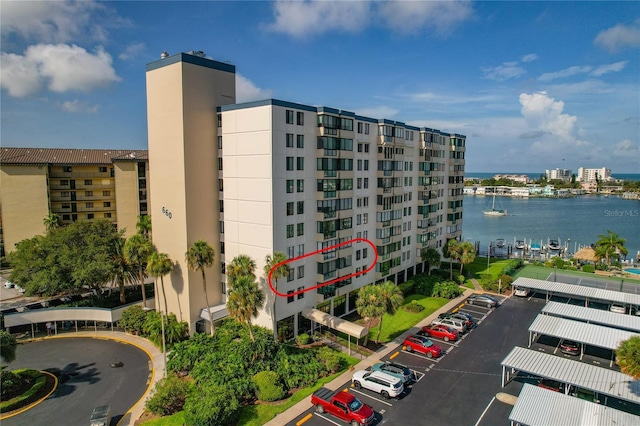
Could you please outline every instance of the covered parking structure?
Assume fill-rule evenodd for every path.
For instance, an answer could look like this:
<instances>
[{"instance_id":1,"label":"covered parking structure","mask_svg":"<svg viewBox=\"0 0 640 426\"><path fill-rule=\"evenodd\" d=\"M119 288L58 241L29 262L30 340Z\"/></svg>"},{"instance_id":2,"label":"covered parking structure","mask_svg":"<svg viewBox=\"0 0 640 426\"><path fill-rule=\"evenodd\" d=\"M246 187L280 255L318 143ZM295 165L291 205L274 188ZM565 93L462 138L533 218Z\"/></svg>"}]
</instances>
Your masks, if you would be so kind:
<instances>
[{"instance_id":1,"label":"covered parking structure","mask_svg":"<svg viewBox=\"0 0 640 426\"><path fill-rule=\"evenodd\" d=\"M617 329L640 333L640 316L628 315L622 315L617 313L563 303L549 301L543 308L541 312L547 315L580 321L592 324L600 325Z\"/></svg>"},{"instance_id":2,"label":"covered parking structure","mask_svg":"<svg viewBox=\"0 0 640 426\"><path fill-rule=\"evenodd\" d=\"M528 384L525 383L509 416L511 426L525 425L530 426L545 426L559 424L566 426L580 426L584 425L597 426L608 426L612 425L627 426L638 425L638 416L608 407Z\"/></svg>"},{"instance_id":3,"label":"covered parking structure","mask_svg":"<svg viewBox=\"0 0 640 426\"><path fill-rule=\"evenodd\" d=\"M529 278L519 277L511 284L515 288L525 288L540 293L545 293L547 302L553 295L574 298L580 298L585 300L585 307L588 307L589 301L598 302L603 302L610 306L613 304L621 304L626 307L634 307L640 311L640 294L634 294L577 285Z\"/></svg>"},{"instance_id":4,"label":"covered parking structure","mask_svg":"<svg viewBox=\"0 0 640 426\"><path fill-rule=\"evenodd\" d=\"M520 372L557 381L565 384L565 394L569 393L572 387L589 390L605 397L604 405L608 404L606 398L611 397L640 406L640 381L635 380L631 377L620 372L532 350L516 346L502 361L502 388L516 377Z\"/></svg>"},{"instance_id":5,"label":"covered parking structure","mask_svg":"<svg viewBox=\"0 0 640 426\"><path fill-rule=\"evenodd\" d=\"M580 360L584 355L584 348L585 344L615 351L621 342L639 334L633 332L611 328L553 316L539 314L529 327L529 348L538 335L545 335L562 339L570 340L580 343L581 349ZM612 352L611 366L616 352Z\"/></svg>"}]
</instances>

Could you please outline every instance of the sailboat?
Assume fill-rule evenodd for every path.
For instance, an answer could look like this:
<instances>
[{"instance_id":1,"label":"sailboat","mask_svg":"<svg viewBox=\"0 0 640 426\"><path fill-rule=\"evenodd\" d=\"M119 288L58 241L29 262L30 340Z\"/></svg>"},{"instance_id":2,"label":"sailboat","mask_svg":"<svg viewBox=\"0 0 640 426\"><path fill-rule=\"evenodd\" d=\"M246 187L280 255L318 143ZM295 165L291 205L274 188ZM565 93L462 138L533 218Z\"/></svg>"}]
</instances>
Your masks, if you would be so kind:
<instances>
[{"instance_id":1,"label":"sailboat","mask_svg":"<svg viewBox=\"0 0 640 426\"><path fill-rule=\"evenodd\" d=\"M506 216L507 214L507 210L505 209L496 209L495 206L495 202L496 194L494 191L493 196L493 198L491 208L490 210L485 210L484 209L483 214L487 216L496 216L494 217L502 216Z\"/></svg>"}]
</instances>

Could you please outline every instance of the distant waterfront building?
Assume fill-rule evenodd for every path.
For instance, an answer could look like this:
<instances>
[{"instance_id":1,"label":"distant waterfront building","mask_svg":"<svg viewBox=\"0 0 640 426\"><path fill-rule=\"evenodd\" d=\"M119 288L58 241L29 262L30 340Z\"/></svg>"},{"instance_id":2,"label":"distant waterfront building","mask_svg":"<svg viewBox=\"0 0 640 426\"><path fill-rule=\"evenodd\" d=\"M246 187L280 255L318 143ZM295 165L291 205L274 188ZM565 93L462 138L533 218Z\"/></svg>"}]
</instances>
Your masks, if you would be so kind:
<instances>
[{"instance_id":1,"label":"distant waterfront building","mask_svg":"<svg viewBox=\"0 0 640 426\"><path fill-rule=\"evenodd\" d=\"M389 120L364 117L348 111L272 99L235 104L235 66L183 52L146 65L150 176L154 190L150 202L154 244L177 264L164 279L169 310L188 323L191 331L210 327L207 309L214 314L214 322L226 314L227 287L226 266L241 253L255 259L257 279L267 298L254 323L274 329L283 339L311 330L312 324L324 323L321 316L338 317L354 311L358 290L365 285L390 280L398 284L425 270L420 251L427 246L441 250L449 238L461 239L466 137ZM201 273L187 269L184 258L187 248L201 238L216 249L214 267L205 270L210 307L205 304ZM290 261L291 274L277 281L277 290L286 296L278 298L270 289L264 272L265 256L281 251ZM375 248L364 242L348 243L354 239L368 239ZM337 278L331 285L317 286Z\"/></svg>"},{"instance_id":2,"label":"distant waterfront building","mask_svg":"<svg viewBox=\"0 0 640 426\"><path fill-rule=\"evenodd\" d=\"M595 169L579 167L578 171L578 175L576 180L580 182L589 182L598 180L602 182L614 180L611 175L611 170L605 167Z\"/></svg>"},{"instance_id":3,"label":"distant waterfront building","mask_svg":"<svg viewBox=\"0 0 640 426\"><path fill-rule=\"evenodd\" d=\"M108 219L120 229L126 229L127 235L135 234L138 215L147 215L149 188L147 178L149 173L147 150L24 148L0 148L0 232L5 253L12 251L21 240L44 234L45 230L43 221L50 214L58 214L62 225L81 220Z\"/></svg>"},{"instance_id":4,"label":"distant waterfront building","mask_svg":"<svg viewBox=\"0 0 640 426\"><path fill-rule=\"evenodd\" d=\"M557 169L550 170L548 169L545 171L547 180L559 180L563 181L570 182L572 178L572 171L569 169L565 169L555 168Z\"/></svg>"},{"instance_id":5,"label":"distant waterfront building","mask_svg":"<svg viewBox=\"0 0 640 426\"><path fill-rule=\"evenodd\" d=\"M514 174L497 174L492 177L497 180L502 179L507 179L516 182L520 182L525 184L529 184L530 180L529 176L524 174L520 175Z\"/></svg>"}]
</instances>

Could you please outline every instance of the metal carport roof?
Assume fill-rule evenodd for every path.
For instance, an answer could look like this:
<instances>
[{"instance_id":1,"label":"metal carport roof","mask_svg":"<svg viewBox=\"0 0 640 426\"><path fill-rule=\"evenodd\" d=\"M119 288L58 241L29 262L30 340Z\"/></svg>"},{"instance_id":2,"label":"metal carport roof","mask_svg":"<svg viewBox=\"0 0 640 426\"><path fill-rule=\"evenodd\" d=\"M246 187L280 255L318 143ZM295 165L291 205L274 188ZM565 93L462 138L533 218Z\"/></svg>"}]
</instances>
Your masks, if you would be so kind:
<instances>
[{"instance_id":1,"label":"metal carport roof","mask_svg":"<svg viewBox=\"0 0 640 426\"><path fill-rule=\"evenodd\" d=\"M544 314L587 322L617 329L640 332L640 317L632 315L625 315L613 312L579 306L563 303L549 301L543 308L541 312Z\"/></svg>"},{"instance_id":2,"label":"metal carport roof","mask_svg":"<svg viewBox=\"0 0 640 426\"><path fill-rule=\"evenodd\" d=\"M530 336L529 347L532 344L531 333L550 336L574 341L597 347L613 350L617 349L620 343L634 336L638 335L638 333L629 331L616 329L604 326L587 323L554 316L539 314L529 327Z\"/></svg>"},{"instance_id":3,"label":"metal carport roof","mask_svg":"<svg viewBox=\"0 0 640 426\"><path fill-rule=\"evenodd\" d=\"M634 426L639 424L640 420L637 416L618 410L557 392L531 385L525 383L509 416L512 425L517 424L531 426L582 426L586 425L593 426Z\"/></svg>"},{"instance_id":4,"label":"metal carport roof","mask_svg":"<svg viewBox=\"0 0 640 426\"><path fill-rule=\"evenodd\" d=\"M306 308L301 312L304 317L333 329L343 332L350 336L357 338L361 338L368 334L369 330L367 328L357 324L334 316L314 308Z\"/></svg>"},{"instance_id":5,"label":"metal carport roof","mask_svg":"<svg viewBox=\"0 0 640 426\"><path fill-rule=\"evenodd\" d=\"M640 295L615 291L582 286L574 284L569 284L529 278L519 277L512 284L513 287L522 287L543 292L552 293L557 295L576 296L587 299L621 303L629 305L640 306Z\"/></svg>"},{"instance_id":6,"label":"metal carport roof","mask_svg":"<svg viewBox=\"0 0 640 426\"><path fill-rule=\"evenodd\" d=\"M613 397L636 404L640 404L640 381L634 381L632 377L617 371L564 358L516 346L502 361L502 386L512 379L511 375L519 371L541 377L558 381L581 388L591 390L603 395Z\"/></svg>"}]
</instances>

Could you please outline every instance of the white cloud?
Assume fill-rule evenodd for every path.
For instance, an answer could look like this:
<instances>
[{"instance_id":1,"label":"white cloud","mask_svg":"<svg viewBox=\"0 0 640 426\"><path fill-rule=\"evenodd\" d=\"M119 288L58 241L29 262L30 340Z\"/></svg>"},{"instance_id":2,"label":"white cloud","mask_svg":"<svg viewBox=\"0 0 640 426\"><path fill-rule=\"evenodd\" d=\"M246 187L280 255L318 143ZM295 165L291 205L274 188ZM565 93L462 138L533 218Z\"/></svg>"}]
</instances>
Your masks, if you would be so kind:
<instances>
[{"instance_id":1,"label":"white cloud","mask_svg":"<svg viewBox=\"0 0 640 426\"><path fill-rule=\"evenodd\" d=\"M90 113L94 113L98 111L98 105L91 105L86 102L82 101L76 99L72 101L66 101L59 104L60 108L65 111L73 113L80 112Z\"/></svg>"},{"instance_id":2,"label":"white cloud","mask_svg":"<svg viewBox=\"0 0 640 426\"><path fill-rule=\"evenodd\" d=\"M355 112L359 115L372 118L381 119L390 119L398 114L399 110L393 108L388 106L384 106L371 107L359 109Z\"/></svg>"},{"instance_id":3,"label":"white cloud","mask_svg":"<svg viewBox=\"0 0 640 426\"><path fill-rule=\"evenodd\" d=\"M23 97L35 94L45 87L53 92L82 91L87 92L120 80L112 65L112 57L99 46L93 54L78 46L62 44L39 44L28 47L23 56L19 55L2 53L2 76L1 87L6 89L12 97Z\"/></svg>"},{"instance_id":4,"label":"white cloud","mask_svg":"<svg viewBox=\"0 0 640 426\"><path fill-rule=\"evenodd\" d=\"M640 146L637 141L633 141L628 139L625 139L615 144L613 152L613 155L617 157L628 158L640 158Z\"/></svg>"},{"instance_id":5,"label":"white cloud","mask_svg":"<svg viewBox=\"0 0 640 426\"><path fill-rule=\"evenodd\" d=\"M522 93L519 98L522 107L521 112L523 116L532 130L538 130L568 140L573 138L572 133L576 117L567 114L563 114L564 102L556 100L550 97L544 92L530 94Z\"/></svg>"},{"instance_id":6,"label":"white cloud","mask_svg":"<svg viewBox=\"0 0 640 426\"><path fill-rule=\"evenodd\" d=\"M555 72L547 73L542 74L537 80L544 81L550 81L555 79L568 77L579 74L584 74L590 72L593 68L590 66L573 66L563 70Z\"/></svg>"},{"instance_id":7,"label":"white cloud","mask_svg":"<svg viewBox=\"0 0 640 426\"><path fill-rule=\"evenodd\" d=\"M306 37L331 32L354 33L365 30L369 26L375 26L381 23L392 31L398 33L412 33L424 28L443 34L449 33L459 24L469 19L473 12L472 3L467 1L402 1L398 0L373 2L367 1L330 1L318 0L286 1L278 0L273 5L274 21L266 26L267 29L297 37Z\"/></svg>"},{"instance_id":8,"label":"white cloud","mask_svg":"<svg viewBox=\"0 0 640 426\"><path fill-rule=\"evenodd\" d=\"M272 94L271 90L263 89L256 86L250 80L238 73L236 73L236 98L238 103L247 102L271 98Z\"/></svg>"},{"instance_id":9,"label":"white cloud","mask_svg":"<svg viewBox=\"0 0 640 426\"><path fill-rule=\"evenodd\" d=\"M597 35L594 41L594 44L607 50L612 53L614 53L626 47L635 48L640 47L640 28L637 26L630 26L619 24L618 25L602 31Z\"/></svg>"},{"instance_id":10,"label":"white cloud","mask_svg":"<svg viewBox=\"0 0 640 426\"><path fill-rule=\"evenodd\" d=\"M518 62L507 62L495 67L487 67L481 68L486 78L491 80L502 81L517 77L526 73L526 71L518 65Z\"/></svg>"},{"instance_id":11,"label":"white cloud","mask_svg":"<svg viewBox=\"0 0 640 426\"><path fill-rule=\"evenodd\" d=\"M598 77L611 72L618 72L622 71L625 67L628 61L621 61L611 64L603 65L598 67L590 73L596 77Z\"/></svg>"},{"instance_id":12,"label":"white cloud","mask_svg":"<svg viewBox=\"0 0 640 426\"><path fill-rule=\"evenodd\" d=\"M523 56L521 59L522 62L525 63L536 61L538 58L537 54L535 54L531 53L533 54L528 54Z\"/></svg>"},{"instance_id":13,"label":"white cloud","mask_svg":"<svg viewBox=\"0 0 640 426\"><path fill-rule=\"evenodd\" d=\"M123 52L117 57L122 60L126 60L137 57L147 49L145 43L135 43L127 46L124 52Z\"/></svg>"},{"instance_id":14,"label":"white cloud","mask_svg":"<svg viewBox=\"0 0 640 426\"><path fill-rule=\"evenodd\" d=\"M416 32L424 26L434 29L439 34L447 34L453 31L456 26L470 18L473 12L473 8L471 2L463 1L417 1L393 0L376 3L378 19L385 22L392 31L402 33L409 33Z\"/></svg>"},{"instance_id":15,"label":"white cloud","mask_svg":"<svg viewBox=\"0 0 640 426\"><path fill-rule=\"evenodd\" d=\"M47 43L64 43L81 39L104 42L108 36L107 27L127 25L127 21L115 15L103 4L91 1L2 1L2 38L12 33L28 40Z\"/></svg>"},{"instance_id":16,"label":"white cloud","mask_svg":"<svg viewBox=\"0 0 640 426\"><path fill-rule=\"evenodd\" d=\"M298 37L304 37L323 33L327 31L358 32L367 25L370 13L371 3L362 1L284 1L278 0L273 5L275 21L267 26L268 29Z\"/></svg>"}]
</instances>

